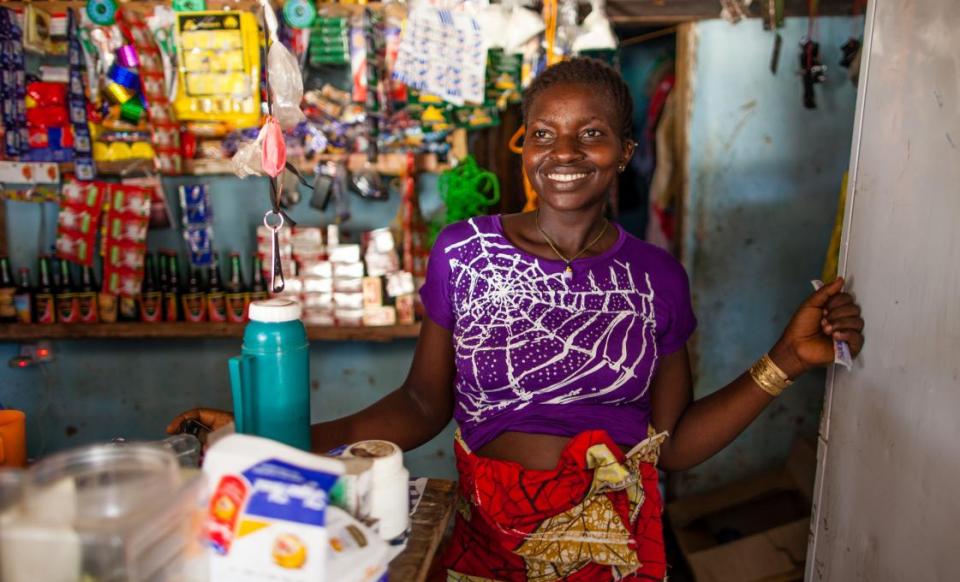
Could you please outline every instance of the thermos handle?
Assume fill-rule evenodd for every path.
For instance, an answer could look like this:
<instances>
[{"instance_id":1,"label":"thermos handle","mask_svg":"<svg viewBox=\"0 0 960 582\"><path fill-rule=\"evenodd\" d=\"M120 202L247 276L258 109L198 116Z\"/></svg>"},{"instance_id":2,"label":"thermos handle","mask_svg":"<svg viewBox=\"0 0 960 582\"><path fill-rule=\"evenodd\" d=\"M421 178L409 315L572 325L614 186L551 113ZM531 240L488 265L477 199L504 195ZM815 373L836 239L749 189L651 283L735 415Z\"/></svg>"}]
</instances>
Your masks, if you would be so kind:
<instances>
[{"instance_id":1,"label":"thermos handle","mask_svg":"<svg viewBox=\"0 0 960 582\"><path fill-rule=\"evenodd\" d=\"M5 452L4 444L2 435L0 435L0 466L4 466L3 465L6 459Z\"/></svg>"},{"instance_id":2,"label":"thermos handle","mask_svg":"<svg viewBox=\"0 0 960 582\"><path fill-rule=\"evenodd\" d=\"M229 359L229 367L236 429L238 433L254 434L255 429L251 414L256 408L256 403L252 402L253 394L251 383L251 368L254 358L249 355L243 354Z\"/></svg>"}]
</instances>

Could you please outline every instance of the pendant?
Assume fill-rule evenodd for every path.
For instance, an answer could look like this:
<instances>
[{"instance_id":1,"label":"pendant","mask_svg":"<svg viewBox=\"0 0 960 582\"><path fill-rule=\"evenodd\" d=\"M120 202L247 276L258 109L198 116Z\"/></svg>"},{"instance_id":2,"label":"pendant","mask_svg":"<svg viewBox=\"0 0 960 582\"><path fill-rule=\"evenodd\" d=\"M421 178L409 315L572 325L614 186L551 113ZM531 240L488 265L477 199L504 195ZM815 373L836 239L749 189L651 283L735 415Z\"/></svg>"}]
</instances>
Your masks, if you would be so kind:
<instances>
[{"instance_id":1,"label":"pendant","mask_svg":"<svg viewBox=\"0 0 960 582\"><path fill-rule=\"evenodd\" d=\"M563 280L567 281L571 280L573 276L573 272L572 267L568 264L565 269L562 276Z\"/></svg>"}]
</instances>

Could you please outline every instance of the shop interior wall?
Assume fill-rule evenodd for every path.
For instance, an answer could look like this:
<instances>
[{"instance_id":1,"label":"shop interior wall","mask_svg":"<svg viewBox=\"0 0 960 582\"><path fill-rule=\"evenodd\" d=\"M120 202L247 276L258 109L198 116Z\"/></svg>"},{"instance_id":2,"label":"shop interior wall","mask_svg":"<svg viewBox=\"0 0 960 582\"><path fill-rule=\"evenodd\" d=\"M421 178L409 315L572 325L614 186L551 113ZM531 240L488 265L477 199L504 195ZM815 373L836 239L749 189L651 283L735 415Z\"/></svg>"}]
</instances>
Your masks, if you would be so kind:
<instances>
[{"instance_id":1,"label":"shop interior wall","mask_svg":"<svg viewBox=\"0 0 960 582\"><path fill-rule=\"evenodd\" d=\"M856 94L845 69L839 68L840 48L851 35L862 35L862 18L834 17L818 19L815 31L828 72L826 83L817 87L818 110L802 108L802 84L798 74L799 42L808 32L807 18L787 18L779 71L775 77L768 71L774 35L762 29L760 20L748 20L734 26L717 19L696 25L697 43L689 137L689 192L685 207L684 263L691 277L694 306L700 325L694 341L695 396L703 397L737 377L775 342L795 307L811 291L810 280L820 276L836 210L842 176L848 165ZM795 437L815 438L823 396L824 374L818 370L802 378L763 413L733 444L703 465L673 477L670 489L677 495L708 489L783 461Z\"/></svg>"},{"instance_id":2,"label":"shop interior wall","mask_svg":"<svg viewBox=\"0 0 960 582\"><path fill-rule=\"evenodd\" d=\"M795 304L808 292L808 280L819 275L832 225L841 176L847 164L856 91L837 65L840 47L861 22L857 18L820 18L817 31L829 70L827 84L817 87L820 109L803 111L797 65L798 43L807 30L807 19L788 18L779 73L773 77L767 68L773 40L756 19L733 26L718 20L696 24L698 41L690 135L690 191L685 210L685 264L690 272L700 329L694 343L697 396L703 396L732 379L773 343ZM70 446L116 437L158 439L167 420L178 411L200 405L231 407L225 360L239 351L239 340L62 341L54 343L56 362L24 371L0 367L0 401L29 413L29 451L35 456ZM412 339L389 343L314 343L311 350L312 410L315 422L361 409L396 387L406 374L414 345ZM822 375L813 374L792 388L728 449L703 466L678 476L672 485L677 494L707 488L780 461L796 435L814 435L822 397ZM216 244L221 251L242 250L247 256L255 247L254 228L266 207L265 181L217 178L167 180L167 195L173 205L178 184L200 181L210 184L215 206ZM7 202L7 219L13 265L34 267L41 235L48 246L52 241L56 210L47 204L43 229L38 205ZM453 474L450 429L407 457L413 473L448 476ZM395 194L387 204L352 199L355 231L387 225L395 213L399 199ZM327 220L307 204L307 193L292 215L304 224L319 225ZM422 202L427 214L438 206L434 176L421 177ZM175 247L181 243L174 231L150 233L151 248ZM17 344L0 344L0 363L15 355Z\"/></svg>"},{"instance_id":3,"label":"shop interior wall","mask_svg":"<svg viewBox=\"0 0 960 582\"><path fill-rule=\"evenodd\" d=\"M212 339L208 340L78 340L54 342L55 362L24 370L0 366L0 403L27 411L28 419L28 451L34 457L72 446L120 437L131 439L160 439L167 422L178 412L200 405L230 409L231 403L226 360L240 351L240 339ZM387 343L357 342L314 342L311 346L311 406L313 421L336 418L364 408L398 386L406 375L413 352L414 339ZM254 230L267 206L266 180L215 177L165 179L168 200L176 218L176 187L181 184L203 182L210 186L214 208L215 245L223 253L237 249L248 259L256 245ZM54 241L56 210L54 206L7 201L7 226L13 267L30 266L35 275L38 250ZM413 475L453 476L451 429L408 456L407 463ZM344 228L355 234L388 225L398 210L399 197L395 191L387 202L372 202L351 196L353 218ZM290 215L302 225L323 225L330 220L309 206L309 190ZM173 230L151 230L147 241L151 249L174 248L183 249L178 233ZM430 213L439 205L435 175L422 175L419 184L425 213ZM0 343L0 365L16 355L17 344ZM252 271L248 261L243 268L248 281Z\"/></svg>"}]
</instances>

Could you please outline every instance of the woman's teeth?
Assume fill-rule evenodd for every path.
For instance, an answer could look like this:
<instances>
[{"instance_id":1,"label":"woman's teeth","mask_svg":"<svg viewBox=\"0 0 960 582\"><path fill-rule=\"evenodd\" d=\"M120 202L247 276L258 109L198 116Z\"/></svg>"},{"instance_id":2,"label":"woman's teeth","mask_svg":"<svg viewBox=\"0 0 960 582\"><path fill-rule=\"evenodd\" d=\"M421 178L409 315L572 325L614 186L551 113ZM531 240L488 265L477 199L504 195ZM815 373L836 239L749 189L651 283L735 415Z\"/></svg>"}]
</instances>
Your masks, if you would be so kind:
<instances>
[{"instance_id":1,"label":"woman's teeth","mask_svg":"<svg viewBox=\"0 0 960 582\"><path fill-rule=\"evenodd\" d=\"M584 173L580 173L576 174L548 174L547 177L551 180L561 182L569 182L574 181L585 178L588 175Z\"/></svg>"}]
</instances>

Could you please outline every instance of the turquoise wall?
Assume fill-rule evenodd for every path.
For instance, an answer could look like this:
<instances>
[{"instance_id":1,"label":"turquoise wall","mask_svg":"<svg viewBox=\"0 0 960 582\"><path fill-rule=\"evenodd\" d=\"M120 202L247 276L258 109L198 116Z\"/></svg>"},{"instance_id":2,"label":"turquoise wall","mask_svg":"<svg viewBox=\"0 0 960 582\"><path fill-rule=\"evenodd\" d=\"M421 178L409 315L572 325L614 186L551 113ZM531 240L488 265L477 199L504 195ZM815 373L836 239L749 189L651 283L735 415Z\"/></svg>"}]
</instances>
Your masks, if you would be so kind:
<instances>
[{"instance_id":1,"label":"turquoise wall","mask_svg":"<svg viewBox=\"0 0 960 582\"><path fill-rule=\"evenodd\" d=\"M768 67L773 39L755 19L734 26L720 20L698 23L689 160L690 194L685 211L685 263L692 280L694 306L700 322L695 344L695 395L700 398L731 381L773 345L797 304L811 291L809 280L819 278L834 219L841 179L849 160L856 92L839 65L840 48L863 19L821 18L816 27L829 80L816 88L819 110L804 110L801 99L802 83L797 74L800 38L808 31L807 18L787 18L779 74L771 76ZM705 489L781 462L796 436L815 436L823 394L823 374L815 371L796 383L729 447L703 465L674 477L673 488L678 494Z\"/></svg>"},{"instance_id":2,"label":"turquoise wall","mask_svg":"<svg viewBox=\"0 0 960 582\"><path fill-rule=\"evenodd\" d=\"M199 405L231 408L226 359L239 352L239 339L166 341L154 340L64 341L54 342L55 362L25 370L0 367L0 403L27 411L29 453L35 457L63 448L122 436L129 439L162 439L164 426L176 413ZM317 342L311 345L312 414L314 421L331 419L359 410L396 388L406 375L412 356L415 340L404 340L391 343ZM256 249L254 230L267 207L266 180L217 177L206 179L165 179L168 200L176 214L176 186L185 183L203 182L209 184L214 206L215 245L222 251L237 250L248 256ZM13 266L30 266L34 273L38 249L50 247L55 237L56 208L52 205L7 202L7 222ZM413 474L451 476L454 472L451 455L452 430L448 430L431 443L408 455L407 464ZM398 209L399 197L395 192L387 202L370 202L351 196L354 218L347 227L354 233L388 225ZM302 225L324 225L326 218L308 205L309 193L305 192L302 200L289 214ZM150 248L184 248L175 230L150 231L148 242ZM422 204L428 213L438 206L434 175L421 177ZM0 364L17 354L16 344L0 344ZM247 263L244 273L249 280L251 267Z\"/></svg>"}]
</instances>

